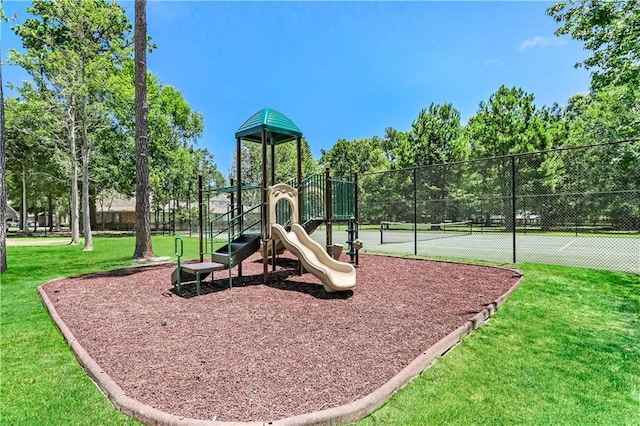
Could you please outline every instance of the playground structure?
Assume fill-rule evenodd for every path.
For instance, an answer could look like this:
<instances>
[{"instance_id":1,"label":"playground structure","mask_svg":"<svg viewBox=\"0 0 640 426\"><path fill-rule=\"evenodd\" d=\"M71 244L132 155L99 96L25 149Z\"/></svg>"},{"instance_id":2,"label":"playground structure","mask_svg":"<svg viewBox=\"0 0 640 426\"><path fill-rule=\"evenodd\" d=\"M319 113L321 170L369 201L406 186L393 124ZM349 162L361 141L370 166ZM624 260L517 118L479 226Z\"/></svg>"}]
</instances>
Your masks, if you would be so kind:
<instances>
[{"instance_id":1,"label":"playground structure","mask_svg":"<svg viewBox=\"0 0 640 426\"><path fill-rule=\"evenodd\" d=\"M199 263L181 264L182 242L176 238L176 253L178 265L171 278L177 292L181 293L181 285L186 281L196 281L196 291L200 294L201 280L218 270L229 269L229 287L233 286L232 269L237 266L238 276L242 276L242 261L258 250L262 250L263 266L263 282L267 283L269 272L269 258L275 272L277 256L287 249L299 259L298 272L302 274L302 266L321 281L326 291L343 291L355 286L355 270L353 265L357 265L359 244L357 237L357 173L353 181L333 179L328 169L323 173L318 173L302 178L301 143L302 133L292 121L276 110L265 108L251 116L236 132L237 152L241 152L241 141L262 143L262 181L259 185L244 183L242 178L241 159L237 156L235 185L225 188L204 190L201 177L199 181L199 230L200 254ZM275 145L293 141L297 144L297 177L286 183L276 184L275 179ZM340 221L349 221L347 245L350 264L333 259L342 251L342 246L334 245L332 238L332 225ZM226 213L210 218L204 198L209 198L212 193L229 193L231 203ZM309 234L315 231L322 223L326 229L326 249L309 238ZM245 206L243 202L243 192L260 190L260 203L253 206ZM215 251L214 241L222 239L225 244ZM287 195L282 197L284 187Z\"/></svg>"},{"instance_id":2,"label":"playground structure","mask_svg":"<svg viewBox=\"0 0 640 426\"><path fill-rule=\"evenodd\" d=\"M286 184L278 184L267 188L269 212L268 237L271 241L277 239L300 260L302 266L322 282L326 291L331 292L352 289L355 285L356 277L354 265L333 259L323 247L309 237L304 227L299 224L295 217L299 217L296 206L298 195L292 187ZM276 222L276 207L280 199L288 202L291 208L290 221L290 232ZM274 254L270 258L275 259Z\"/></svg>"}]
</instances>

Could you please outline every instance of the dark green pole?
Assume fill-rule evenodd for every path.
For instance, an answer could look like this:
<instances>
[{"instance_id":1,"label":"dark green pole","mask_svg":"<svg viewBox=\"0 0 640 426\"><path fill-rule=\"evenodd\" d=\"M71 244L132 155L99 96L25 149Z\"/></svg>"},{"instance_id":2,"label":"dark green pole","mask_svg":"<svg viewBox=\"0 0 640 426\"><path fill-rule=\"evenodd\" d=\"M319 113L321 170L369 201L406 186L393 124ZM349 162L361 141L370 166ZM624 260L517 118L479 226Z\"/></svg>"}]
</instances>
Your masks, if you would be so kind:
<instances>
[{"instance_id":1,"label":"dark green pole","mask_svg":"<svg viewBox=\"0 0 640 426\"><path fill-rule=\"evenodd\" d=\"M414 233L414 255L417 255L417 179L417 165L414 165L413 172L413 211Z\"/></svg>"},{"instance_id":2,"label":"dark green pole","mask_svg":"<svg viewBox=\"0 0 640 426\"><path fill-rule=\"evenodd\" d=\"M202 263L204 260L204 239L203 222L204 224L203 215L203 177L201 173L198 176L198 194L199 192L198 201L199 238L199 261Z\"/></svg>"},{"instance_id":3,"label":"dark green pole","mask_svg":"<svg viewBox=\"0 0 640 426\"><path fill-rule=\"evenodd\" d=\"M329 254L332 254L332 189L332 185L329 168L325 168L325 195L326 237L326 249Z\"/></svg>"},{"instance_id":4,"label":"dark green pole","mask_svg":"<svg viewBox=\"0 0 640 426\"><path fill-rule=\"evenodd\" d=\"M354 206L355 226L356 231L355 236L356 241L359 236L359 226L360 220L359 216L358 197L359 192L358 189L358 174L356 171L354 174ZM355 259L355 266L359 265L359 250L356 250Z\"/></svg>"},{"instance_id":5,"label":"dark green pole","mask_svg":"<svg viewBox=\"0 0 640 426\"><path fill-rule=\"evenodd\" d=\"M302 166L301 141L301 137L297 137L296 141L297 155L297 169L298 203L298 221L302 226L302 209L303 205L302 194Z\"/></svg>"},{"instance_id":6,"label":"dark green pole","mask_svg":"<svg viewBox=\"0 0 640 426\"><path fill-rule=\"evenodd\" d=\"M301 142L301 138L299 135L296 139L297 161L297 182L298 204L298 217L297 219L299 224L302 225L302 210L303 206L302 191L302 165ZM302 275L303 271L302 263L298 260L297 264L299 275Z\"/></svg>"},{"instance_id":7,"label":"dark green pole","mask_svg":"<svg viewBox=\"0 0 640 426\"><path fill-rule=\"evenodd\" d=\"M237 141L236 171L237 199L237 210L235 214L232 209L231 213L230 211L231 218L242 213L242 188L241 181L242 183L241 175L241 138L238 136ZM242 277L242 261L238 266L238 277ZM243 229L243 219L241 216L239 219L239 230ZM230 275L231 277L231 265L229 265Z\"/></svg>"},{"instance_id":8,"label":"dark green pole","mask_svg":"<svg viewBox=\"0 0 640 426\"><path fill-rule=\"evenodd\" d=\"M512 154L511 159L512 187L512 210L511 214L512 228L512 239L513 263L516 263L516 173L515 155L514 157Z\"/></svg>"},{"instance_id":9,"label":"dark green pole","mask_svg":"<svg viewBox=\"0 0 640 426\"><path fill-rule=\"evenodd\" d=\"M267 196L267 153L267 130L263 129L261 134L262 150L262 223L263 269L263 282L267 284L268 272L267 246L268 242L268 231L269 223L268 225Z\"/></svg>"}]
</instances>

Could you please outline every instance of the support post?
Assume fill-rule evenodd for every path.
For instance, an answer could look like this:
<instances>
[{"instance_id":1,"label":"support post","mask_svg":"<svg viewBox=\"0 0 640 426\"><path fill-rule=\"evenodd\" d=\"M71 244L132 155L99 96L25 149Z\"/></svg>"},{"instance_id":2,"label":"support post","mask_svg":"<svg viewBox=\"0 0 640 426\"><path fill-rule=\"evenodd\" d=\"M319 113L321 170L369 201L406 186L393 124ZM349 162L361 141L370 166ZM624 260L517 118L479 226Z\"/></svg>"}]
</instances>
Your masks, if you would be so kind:
<instances>
[{"instance_id":1,"label":"support post","mask_svg":"<svg viewBox=\"0 0 640 426\"><path fill-rule=\"evenodd\" d=\"M303 196L302 191L302 165L301 142L301 137L298 136L296 140L297 154L297 179L298 201L298 223L302 225Z\"/></svg>"},{"instance_id":2,"label":"support post","mask_svg":"<svg viewBox=\"0 0 640 426\"><path fill-rule=\"evenodd\" d=\"M275 185L275 145L272 138L270 139L271 145L270 155L271 171L271 185ZM271 256L272 264L272 271L276 271L276 255L275 250L276 246L275 241L272 237L271 240L271 250L272 258Z\"/></svg>"},{"instance_id":3,"label":"support post","mask_svg":"<svg viewBox=\"0 0 640 426\"><path fill-rule=\"evenodd\" d=\"M354 174L354 213L356 224L356 230L355 237L357 241L359 234L359 227L360 221L359 212L359 208L358 204L359 202L358 195L359 197L358 180L358 174L356 171ZM359 250L356 250L355 259L355 265L358 266L359 264Z\"/></svg>"},{"instance_id":4,"label":"support post","mask_svg":"<svg viewBox=\"0 0 640 426\"><path fill-rule=\"evenodd\" d=\"M199 232L199 261L202 263L204 260L204 239L203 222L204 224L203 215L203 178L202 174L198 174L198 210Z\"/></svg>"},{"instance_id":5,"label":"support post","mask_svg":"<svg viewBox=\"0 0 640 426\"><path fill-rule=\"evenodd\" d=\"M332 254L332 245L333 247L332 238L332 185L329 168L325 168L325 211L326 233L326 249L329 254Z\"/></svg>"},{"instance_id":6,"label":"support post","mask_svg":"<svg viewBox=\"0 0 640 426\"><path fill-rule=\"evenodd\" d=\"M237 210L235 215L233 211L229 214L233 217L242 213L242 184L241 161L241 138L239 137L235 139L237 139L236 171L237 199ZM238 266L238 277L242 277L242 261ZM243 218L241 217L238 224L240 229L244 228L243 227ZM231 265L229 269L231 275Z\"/></svg>"},{"instance_id":7,"label":"support post","mask_svg":"<svg viewBox=\"0 0 640 426\"><path fill-rule=\"evenodd\" d=\"M303 196L302 191L302 165L301 142L301 138L299 135L296 139L297 163L297 182L298 204L298 217L297 219L299 224L302 225ZM297 268L300 276L303 272L302 263L298 260L297 264Z\"/></svg>"},{"instance_id":8,"label":"support post","mask_svg":"<svg viewBox=\"0 0 640 426\"><path fill-rule=\"evenodd\" d=\"M414 255L418 256L417 255L417 165L414 165L413 172L413 211L414 233Z\"/></svg>"},{"instance_id":9,"label":"support post","mask_svg":"<svg viewBox=\"0 0 640 426\"><path fill-rule=\"evenodd\" d=\"M268 224L267 193L267 139L267 130L263 128L261 137L262 147L262 226L262 234L263 256L263 281L265 285L267 283L268 271L267 246L269 241L268 230Z\"/></svg>"},{"instance_id":10,"label":"support post","mask_svg":"<svg viewBox=\"0 0 640 426\"><path fill-rule=\"evenodd\" d=\"M514 157L512 154L511 159L512 189L512 210L511 214L512 228L512 247L513 255L512 262L516 264L516 173L515 155Z\"/></svg>"}]
</instances>

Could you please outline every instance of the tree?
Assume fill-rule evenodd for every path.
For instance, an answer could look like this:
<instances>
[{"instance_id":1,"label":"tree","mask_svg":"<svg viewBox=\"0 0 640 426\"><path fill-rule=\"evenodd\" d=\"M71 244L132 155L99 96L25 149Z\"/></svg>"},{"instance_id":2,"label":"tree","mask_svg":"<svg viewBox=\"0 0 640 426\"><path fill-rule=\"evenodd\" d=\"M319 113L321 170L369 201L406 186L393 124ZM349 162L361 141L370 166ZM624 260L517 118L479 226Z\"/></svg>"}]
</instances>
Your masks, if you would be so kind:
<instances>
[{"instance_id":1,"label":"tree","mask_svg":"<svg viewBox=\"0 0 640 426\"><path fill-rule=\"evenodd\" d=\"M5 146L5 127L4 104L4 99L2 73L2 66L0 63L0 273L4 272L7 268L6 245L6 211L7 207L6 184L6 174L5 155L6 151ZM0 21L4 21L5 19L2 5L0 2ZM1 45L0 43L0 59L1 57Z\"/></svg>"},{"instance_id":2,"label":"tree","mask_svg":"<svg viewBox=\"0 0 640 426\"><path fill-rule=\"evenodd\" d=\"M383 154L382 147L382 140L375 136L370 138L351 140L339 139L330 150L321 150L321 157L318 163L323 167L327 167L331 169L334 176L345 177L350 176L355 172L362 174L371 171L383 170L388 168L388 162Z\"/></svg>"},{"instance_id":3,"label":"tree","mask_svg":"<svg viewBox=\"0 0 640 426\"><path fill-rule=\"evenodd\" d=\"M418 117L412 124L412 129L409 136L407 149L410 159L414 164L423 165L440 164L463 159L465 155L464 147L459 144L461 131L460 114L450 103L439 105L431 103L428 109L422 109ZM406 167L412 164L401 165Z\"/></svg>"},{"instance_id":4,"label":"tree","mask_svg":"<svg viewBox=\"0 0 640 426\"><path fill-rule=\"evenodd\" d=\"M400 132L392 128L386 129L386 136L383 144L383 148L388 159L398 168L412 167L416 165L429 165L461 160L467 157L466 147L461 140L462 128L460 122L460 113L449 102L442 105L431 103L428 109L422 109L414 122L410 131L406 132Z\"/></svg>"},{"instance_id":5,"label":"tree","mask_svg":"<svg viewBox=\"0 0 640 426\"><path fill-rule=\"evenodd\" d=\"M103 0L78 2L71 0L50 1L44 0L33 0L33 6L27 10L33 17L13 29L20 36L27 51L23 53L12 51L10 56L14 62L24 67L41 87L45 87L54 94L56 101L63 105L66 112L65 126L68 143L68 154L71 167L70 173L71 187L71 214L72 244L77 243L79 238L78 213L78 172L77 149L80 148L82 169L84 250L92 250L91 230L89 217L89 176L92 145L89 136L91 126L104 121L99 104L110 89L104 83L109 81L108 77L128 53L128 36L130 25L121 6L114 2Z\"/></svg>"},{"instance_id":6,"label":"tree","mask_svg":"<svg viewBox=\"0 0 640 426\"><path fill-rule=\"evenodd\" d=\"M629 90L625 87L608 87L589 94L577 94L570 98L566 109L568 132L568 145L574 145L590 144L637 138L640 134L640 90Z\"/></svg>"},{"instance_id":7,"label":"tree","mask_svg":"<svg viewBox=\"0 0 640 426\"><path fill-rule=\"evenodd\" d=\"M484 210L488 221L490 213L503 215L507 231L511 231L515 225L513 221L513 211L511 202L512 192L512 160L506 155L550 149L553 139L549 136L547 123L542 120L543 115L538 112L534 103L534 95L519 88L501 86L495 93L491 95L488 102L481 102L478 111L469 121L467 125L473 158L500 157L496 159L476 163L477 169L469 180L486 189L486 193L500 194L499 199L494 196L494 203ZM547 157L540 158L538 163L528 165L524 162L518 163L518 177L521 182L535 181L550 191L555 184L554 171L558 166Z\"/></svg>"},{"instance_id":8,"label":"tree","mask_svg":"<svg viewBox=\"0 0 640 426\"><path fill-rule=\"evenodd\" d=\"M564 162L563 185L566 192L581 194L583 221L599 222L605 216L611 218L613 226L619 229L637 229L640 223L640 205L637 201L637 195L633 195L640 181L640 101L640 90L629 90L624 86L604 88L586 95L576 95L570 98L565 113L568 130L567 146L576 146L606 142L629 140L629 142L595 147L590 149L572 150L566 154Z\"/></svg>"},{"instance_id":9,"label":"tree","mask_svg":"<svg viewBox=\"0 0 640 426\"><path fill-rule=\"evenodd\" d=\"M573 0L566 0L554 4L546 12L562 25L556 30L556 35L564 35L569 34L573 38L584 42L585 49L592 51L594 55L575 65L592 70L592 87L597 90L609 85L636 87L640 87L640 0L612 1L588 0L577 1Z\"/></svg>"},{"instance_id":10,"label":"tree","mask_svg":"<svg viewBox=\"0 0 640 426\"><path fill-rule=\"evenodd\" d=\"M24 233L28 233L27 216L30 208L45 196L50 199L57 198L68 188L64 185L63 166L60 158L57 143L61 139L59 110L31 84L27 83L18 91L22 99L8 98L4 104L6 113L5 130L7 153L6 174L10 180L9 190L12 199L21 199L21 227Z\"/></svg>"},{"instance_id":11,"label":"tree","mask_svg":"<svg viewBox=\"0 0 640 426\"><path fill-rule=\"evenodd\" d=\"M146 57L147 43L146 0L135 0L135 81L136 155L136 243L133 259L142 259L155 257L152 249L150 225L149 175L147 116L148 112L147 95L147 72Z\"/></svg>"},{"instance_id":12,"label":"tree","mask_svg":"<svg viewBox=\"0 0 640 426\"><path fill-rule=\"evenodd\" d=\"M411 164L411 160L406 152L404 148L408 145L408 140L410 136L410 132L404 132L396 130L392 127L385 128L385 136L382 141L382 148L384 156L389 162L391 168L401 168L398 164Z\"/></svg>"}]
</instances>

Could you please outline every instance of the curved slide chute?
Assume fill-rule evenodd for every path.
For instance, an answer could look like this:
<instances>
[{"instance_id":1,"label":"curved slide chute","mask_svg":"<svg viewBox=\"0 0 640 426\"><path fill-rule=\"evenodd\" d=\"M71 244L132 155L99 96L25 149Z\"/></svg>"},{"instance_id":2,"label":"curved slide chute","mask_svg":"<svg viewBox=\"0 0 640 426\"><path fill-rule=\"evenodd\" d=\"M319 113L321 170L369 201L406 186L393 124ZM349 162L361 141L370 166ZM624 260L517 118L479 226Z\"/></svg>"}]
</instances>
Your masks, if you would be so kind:
<instances>
[{"instance_id":1,"label":"curved slide chute","mask_svg":"<svg viewBox=\"0 0 640 426\"><path fill-rule=\"evenodd\" d=\"M356 283L356 274L354 266L348 263L338 261L332 258L319 243L311 239L302 226L296 223L291 225L291 231L287 232L285 228L275 222L271 226L272 236L281 240L285 247L296 256L299 258L304 268L321 281L326 291L331 292L348 290L354 287Z\"/></svg>"}]
</instances>

